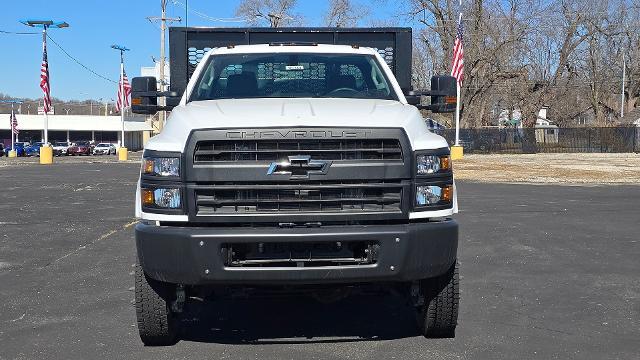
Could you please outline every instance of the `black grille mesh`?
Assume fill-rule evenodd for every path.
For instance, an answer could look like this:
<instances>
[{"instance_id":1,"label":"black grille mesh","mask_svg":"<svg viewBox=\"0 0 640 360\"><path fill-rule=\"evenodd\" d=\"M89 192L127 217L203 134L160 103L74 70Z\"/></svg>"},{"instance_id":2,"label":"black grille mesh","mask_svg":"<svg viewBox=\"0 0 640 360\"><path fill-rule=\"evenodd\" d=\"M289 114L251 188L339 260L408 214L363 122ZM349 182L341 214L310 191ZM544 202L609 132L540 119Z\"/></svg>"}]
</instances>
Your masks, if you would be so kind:
<instances>
[{"instance_id":1,"label":"black grille mesh","mask_svg":"<svg viewBox=\"0 0 640 360\"><path fill-rule=\"evenodd\" d=\"M256 162L265 162L285 160L290 156L301 155L308 155L317 160L330 160L334 161L347 160L374 161L402 160L402 152L399 140L395 139L334 139L306 140L279 140L275 141L263 140L258 141L246 140L219 140L199 141L196 146L194 157L194 163L224 162L251 161Z\"/></svg>"},{"instance_id":2,"label":"black grille mesh","mask_svg":"<svg viewBox=\"0 0 640 360\"><path fill-rule=\"evenodd\" d=\"M197 212L198 216L233 214L262 213L341 212L401 212L402 187L401 183L383 183L379 182L359 183L342 183L312 182L301 184L280 183L276 184L243 186L239 185L227 185L203 187L195 189Z\"/></svg>"}]
</instances>

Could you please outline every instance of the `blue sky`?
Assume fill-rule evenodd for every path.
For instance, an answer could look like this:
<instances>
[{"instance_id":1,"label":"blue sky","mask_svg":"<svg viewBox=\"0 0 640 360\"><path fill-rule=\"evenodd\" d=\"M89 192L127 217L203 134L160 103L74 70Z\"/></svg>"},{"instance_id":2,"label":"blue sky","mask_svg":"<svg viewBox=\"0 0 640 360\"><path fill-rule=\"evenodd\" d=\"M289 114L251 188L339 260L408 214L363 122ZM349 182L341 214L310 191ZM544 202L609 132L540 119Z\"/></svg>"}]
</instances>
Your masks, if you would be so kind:
<instances>
[{"instance_id":1,"label":"blue sky","mask_svg":"<svg viewBox=\"0 0 640 360\"><path fill-rule=\"evenodd\" d=\"M159 28L147 20L146 16L158 16L160 11L160 0L32 0L12 1L4 0L0 13L0 31L17 32L31 32L38 31L18 23L22 19L42 19L63 20L70 24L70 28L50 30L50 36L70 54L98 73L114 80L118 79L119 63L119 53L109 47L114 43L123 45L131 49L125 59L127 74L131 77L139 75L140 67L153 65L152 56L159 57ZM20 35L0 33L0 92L15 97L37 98L41 96L39 85L39 71L41 59L41 35ZM110 99L116 97L116 85L93 75L68 58L52 43L48 43L48 50L51 78L52 96L63 99ZM218 18L233 18L239 0L189 0L190 9ZM299 0L295 11L304 15L305 25L314 26L322 25L322 18L329 2L325 0ZM383 0L361 0L360 4L369 6L371 15L367 21L387 18L395 12L396 2ZM243 23L216 23L189 12L189 26L243 26ZM171 17L184 17L184 8L170 0L167 13Z\"/></svg>"}]
</instances>

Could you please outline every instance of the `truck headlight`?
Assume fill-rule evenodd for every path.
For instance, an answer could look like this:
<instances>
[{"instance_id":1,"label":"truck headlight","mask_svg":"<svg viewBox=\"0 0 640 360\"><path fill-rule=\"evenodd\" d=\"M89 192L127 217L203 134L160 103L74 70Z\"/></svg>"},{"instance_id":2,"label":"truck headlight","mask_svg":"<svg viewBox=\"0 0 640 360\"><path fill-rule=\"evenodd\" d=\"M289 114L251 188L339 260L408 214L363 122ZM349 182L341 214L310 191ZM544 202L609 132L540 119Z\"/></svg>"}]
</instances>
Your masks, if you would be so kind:
<instances>
[{"instance_id":1,"label":"truck headlight","mask_svg":"<svg viewBox=\"0 0 640 360\"><path fill-rule=\"evenodd\" d=\"M452 185L416 185L416 206L422 206L445 205L450 204L453 198L453 189Z\"/></svg>"},{"instance_id":2,"label":"truck headlight","mask_svg":"<svg viewBox=\"0 0 640 360\"><path fill-rule=\"evenodd\" d=\"M142 205L149 208L168 209L177 209L181 207L181 193L180 189L174 188L155 188L157 189L141 188L141 195Z\"/></svg>"},{"instance_id":3,"label":"truck headlight","mask_svg":"<svg viewBox=\"0 0 640 360\"><path fill-rule=\"evenodd\" d=\"M416 167L417 165L416 173L419 175L428 175L451 170L451 163L449 155L416 155Z\"/></svg>"},{"instance_id":4,"label":"truck headlight","mask_svg":"<svg viewBox=\"0 0 640 360\"><path fill-rule=\"evenodd\" d=\"M142 164L142 172L144 175L148 175L166 177L179 177L180 173L180 158L164 157L151 157L149 158L144 158Z\"/></svg>"}]
</instances>

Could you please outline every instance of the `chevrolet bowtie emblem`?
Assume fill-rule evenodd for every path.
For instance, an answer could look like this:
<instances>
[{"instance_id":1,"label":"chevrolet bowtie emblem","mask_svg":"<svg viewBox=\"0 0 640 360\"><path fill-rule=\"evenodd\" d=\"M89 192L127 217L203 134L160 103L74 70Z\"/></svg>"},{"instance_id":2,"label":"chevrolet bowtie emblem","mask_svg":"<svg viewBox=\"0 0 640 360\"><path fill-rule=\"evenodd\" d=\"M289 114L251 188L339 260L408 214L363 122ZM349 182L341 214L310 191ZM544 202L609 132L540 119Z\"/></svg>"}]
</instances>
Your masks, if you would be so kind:
<instances>
[{"instance_id":1,"label":"chevrolet bowtie emblem","mask_svg":"<svg viewBox=\"0 0 640 360\"><path fill-rule=\"evenodd\" d=\"M289 175L290 179L308 179L312 175L325 175L331 165L331 161L319 160L314 160L308 155L296 155L294 156L288 156L288 161L276 162L271 163L267 172L267 175Z\"/></svg>"}]
</instances>

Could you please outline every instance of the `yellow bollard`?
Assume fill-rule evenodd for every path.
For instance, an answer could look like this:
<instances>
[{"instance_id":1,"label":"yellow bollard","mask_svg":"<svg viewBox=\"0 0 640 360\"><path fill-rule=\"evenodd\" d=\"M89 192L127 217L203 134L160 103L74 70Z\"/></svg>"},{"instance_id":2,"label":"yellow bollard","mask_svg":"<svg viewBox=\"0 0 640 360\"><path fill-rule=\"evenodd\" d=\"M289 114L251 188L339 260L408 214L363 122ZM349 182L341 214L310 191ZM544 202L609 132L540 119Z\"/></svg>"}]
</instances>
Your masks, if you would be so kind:
<instances>
[{"instance_id":1,"label":"yellow bollard","mask_svg":"<svg viewBox=\"0 0 640 360\"><path fill-rule=\"evenodd\" d=\"M8 157L10 158L14 158L17 157L17 153L16 150L10 150L8 153Z\"/></svg>"},{"instance_id":2,"label":"yellow bollard","mask_svg":"<svg viewBox=\"0 0 640 360\"><path fill-rule=\"evenodd\" d=\"M453 145L455 146L451 146L451 159L454 160L458 160L463 158L463 147L459 145Z\"/></svg>"},{"instance_id":3,"label":"yellow bollard","mask_svg":"<svg viewBox=\"0 0 640 360\"><path fill-rule=\"evenodd\" d=\"M40 164L47 165L49 165L53 163L53 150L51 146L47 145L43 145L40 149Z\"/></svg>"},{"instance_id":4,"label":"yellow bollard","mask_svg":"<svg viewBox=\"0 0 640 360\"><path fill-rule=\"evenodd\" d=\"M128 159L128 151L126 147L120 147L118 151L118 157L119 161L127 161Z\"/></svg>"}]
</instances>

